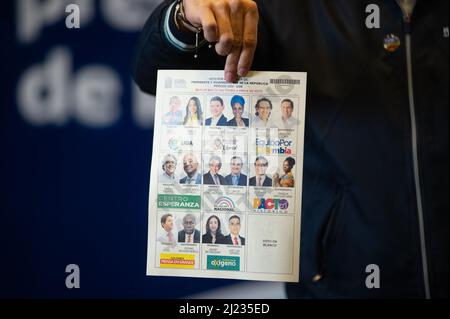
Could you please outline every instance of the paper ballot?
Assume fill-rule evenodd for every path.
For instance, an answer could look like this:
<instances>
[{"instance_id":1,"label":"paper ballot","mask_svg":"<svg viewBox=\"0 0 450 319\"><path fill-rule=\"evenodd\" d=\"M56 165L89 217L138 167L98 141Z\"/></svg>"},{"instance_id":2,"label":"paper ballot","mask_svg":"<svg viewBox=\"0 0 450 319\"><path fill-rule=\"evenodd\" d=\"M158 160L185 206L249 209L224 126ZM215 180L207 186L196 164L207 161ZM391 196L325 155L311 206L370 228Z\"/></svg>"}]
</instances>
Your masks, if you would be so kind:
<instances>
[{"instance_id":1,"label":"paper ballot","mask_svg":"<svg viewBox=\"0 0 450 319\"><path fill-rule=\"evenodd\" d=\"M295 282L299 281L300 235L304 133L307 73L279 72L254 72L234 83L224 82L223 71L159 70L158 77L149 199L147 276L176 276Z\"/></svg>"}]
</instances>

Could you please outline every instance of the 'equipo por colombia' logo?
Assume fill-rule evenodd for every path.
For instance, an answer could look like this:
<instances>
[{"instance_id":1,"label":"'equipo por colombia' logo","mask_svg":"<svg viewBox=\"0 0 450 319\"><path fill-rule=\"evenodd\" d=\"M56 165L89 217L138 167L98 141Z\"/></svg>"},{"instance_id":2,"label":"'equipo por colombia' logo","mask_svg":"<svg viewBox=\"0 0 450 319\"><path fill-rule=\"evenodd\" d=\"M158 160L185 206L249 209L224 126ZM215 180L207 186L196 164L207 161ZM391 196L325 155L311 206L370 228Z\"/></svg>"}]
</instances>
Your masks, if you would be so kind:
<instances>
[{"instance_id":1,"label":"'equipo por colombia' logo","mask_svg":"<svg viewBox=\"0 0 450 319\"><path fill-rule=\"evenodd\" d=\"M270 154L283 154L288 155L292 154L293 141L288 139L267 139L267 140L257 137L256 140L256 145L257 153Z\"/></svg>"}]
</instances>

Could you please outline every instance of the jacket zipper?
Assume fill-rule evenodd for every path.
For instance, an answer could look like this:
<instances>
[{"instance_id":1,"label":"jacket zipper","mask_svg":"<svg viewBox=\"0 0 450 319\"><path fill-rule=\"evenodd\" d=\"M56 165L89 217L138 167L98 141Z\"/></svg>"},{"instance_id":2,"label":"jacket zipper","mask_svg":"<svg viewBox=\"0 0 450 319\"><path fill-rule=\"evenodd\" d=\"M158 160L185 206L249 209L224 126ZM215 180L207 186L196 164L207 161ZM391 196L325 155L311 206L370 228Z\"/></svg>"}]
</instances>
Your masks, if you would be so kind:
<instances>
[{"instance_id":1,"label":"jacket zipper","mask_svg":"<svg viewBox=\"0 0 450 319\"><path fill-rule=\"evenodd\" d=\"M419 227L423 275L426 300L431 298L430 291L427 254L424 221L421 186L419 168L417 132L417 127L414 96L413 78L411 37L411 22L415 1L410 2L409 5L405 4L406 1L396 0L402 9L405 28L406 55L407 67L408 89L410 114L412 135L412 151L414 175Z\"/></svg>"}]
</instances>

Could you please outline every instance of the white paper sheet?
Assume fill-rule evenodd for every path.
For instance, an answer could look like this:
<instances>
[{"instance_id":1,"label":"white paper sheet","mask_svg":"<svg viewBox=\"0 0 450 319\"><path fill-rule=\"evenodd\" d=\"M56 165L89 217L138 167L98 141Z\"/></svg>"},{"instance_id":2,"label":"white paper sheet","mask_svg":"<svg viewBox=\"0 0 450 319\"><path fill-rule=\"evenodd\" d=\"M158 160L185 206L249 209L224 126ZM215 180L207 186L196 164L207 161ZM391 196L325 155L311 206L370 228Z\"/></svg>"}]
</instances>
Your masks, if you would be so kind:
<instances>
[{"instance_id":1,"label":"white paper sheet","mask_svg":"<svg viewBox=\"0 0 450 319\"><path fill-rule=\"evenodd\" d=\"M294 282L299 281L300 233L304 134L307 73L279 72L253 72L233 85L224 81L223 71L159 70L158 77L152 161L150 177L147 276L175 276Z\"/></svg>"}]
</instances>

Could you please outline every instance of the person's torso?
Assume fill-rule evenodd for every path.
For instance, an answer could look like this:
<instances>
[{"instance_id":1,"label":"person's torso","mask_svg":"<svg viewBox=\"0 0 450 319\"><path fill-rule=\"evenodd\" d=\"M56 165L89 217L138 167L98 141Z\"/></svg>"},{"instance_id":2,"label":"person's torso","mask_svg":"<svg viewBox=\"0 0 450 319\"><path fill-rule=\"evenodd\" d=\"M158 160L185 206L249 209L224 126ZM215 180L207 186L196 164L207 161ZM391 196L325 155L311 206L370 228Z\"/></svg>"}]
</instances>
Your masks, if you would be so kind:
<instances>
[{"instance_id":1,"label":"person's torso","mask_svg":"<svg viewBox=\"0 0 450 319\"><path fill-rule=\"evenodd\" d=\"M370 1L380 7L380 28L369 29L366 24L368 3L356 1L281 0L277 1L257 1L261 9L260 37L254 68L259 70L308 72L302 224L301 274L308 287L310 294L323 297L368 296L382 296L425 297L425 288L422 262L425 250L431 292L431 296L448 296L448 287L444 288L440 281L448 282L448 52L448 1L418 1L413 20L411 33L414 107L417 143L412 142L413 128L408 87L406 43L401 10L394 0ZM365 267L370 264L378 265L383 279L381 289L367 289ZM393 53L384 48L385 38L389 33L399 37L400 47ZM413 159L416 145L420 182L415 178ZM422 199L423 220L419 217L417 195ZM312 284L311 279L319 273L323 279ZM420 235L420 223L424 223L424 241ZM296 286L291 289L292 296L296 294Z\"/></svg>"}]
</instances>

